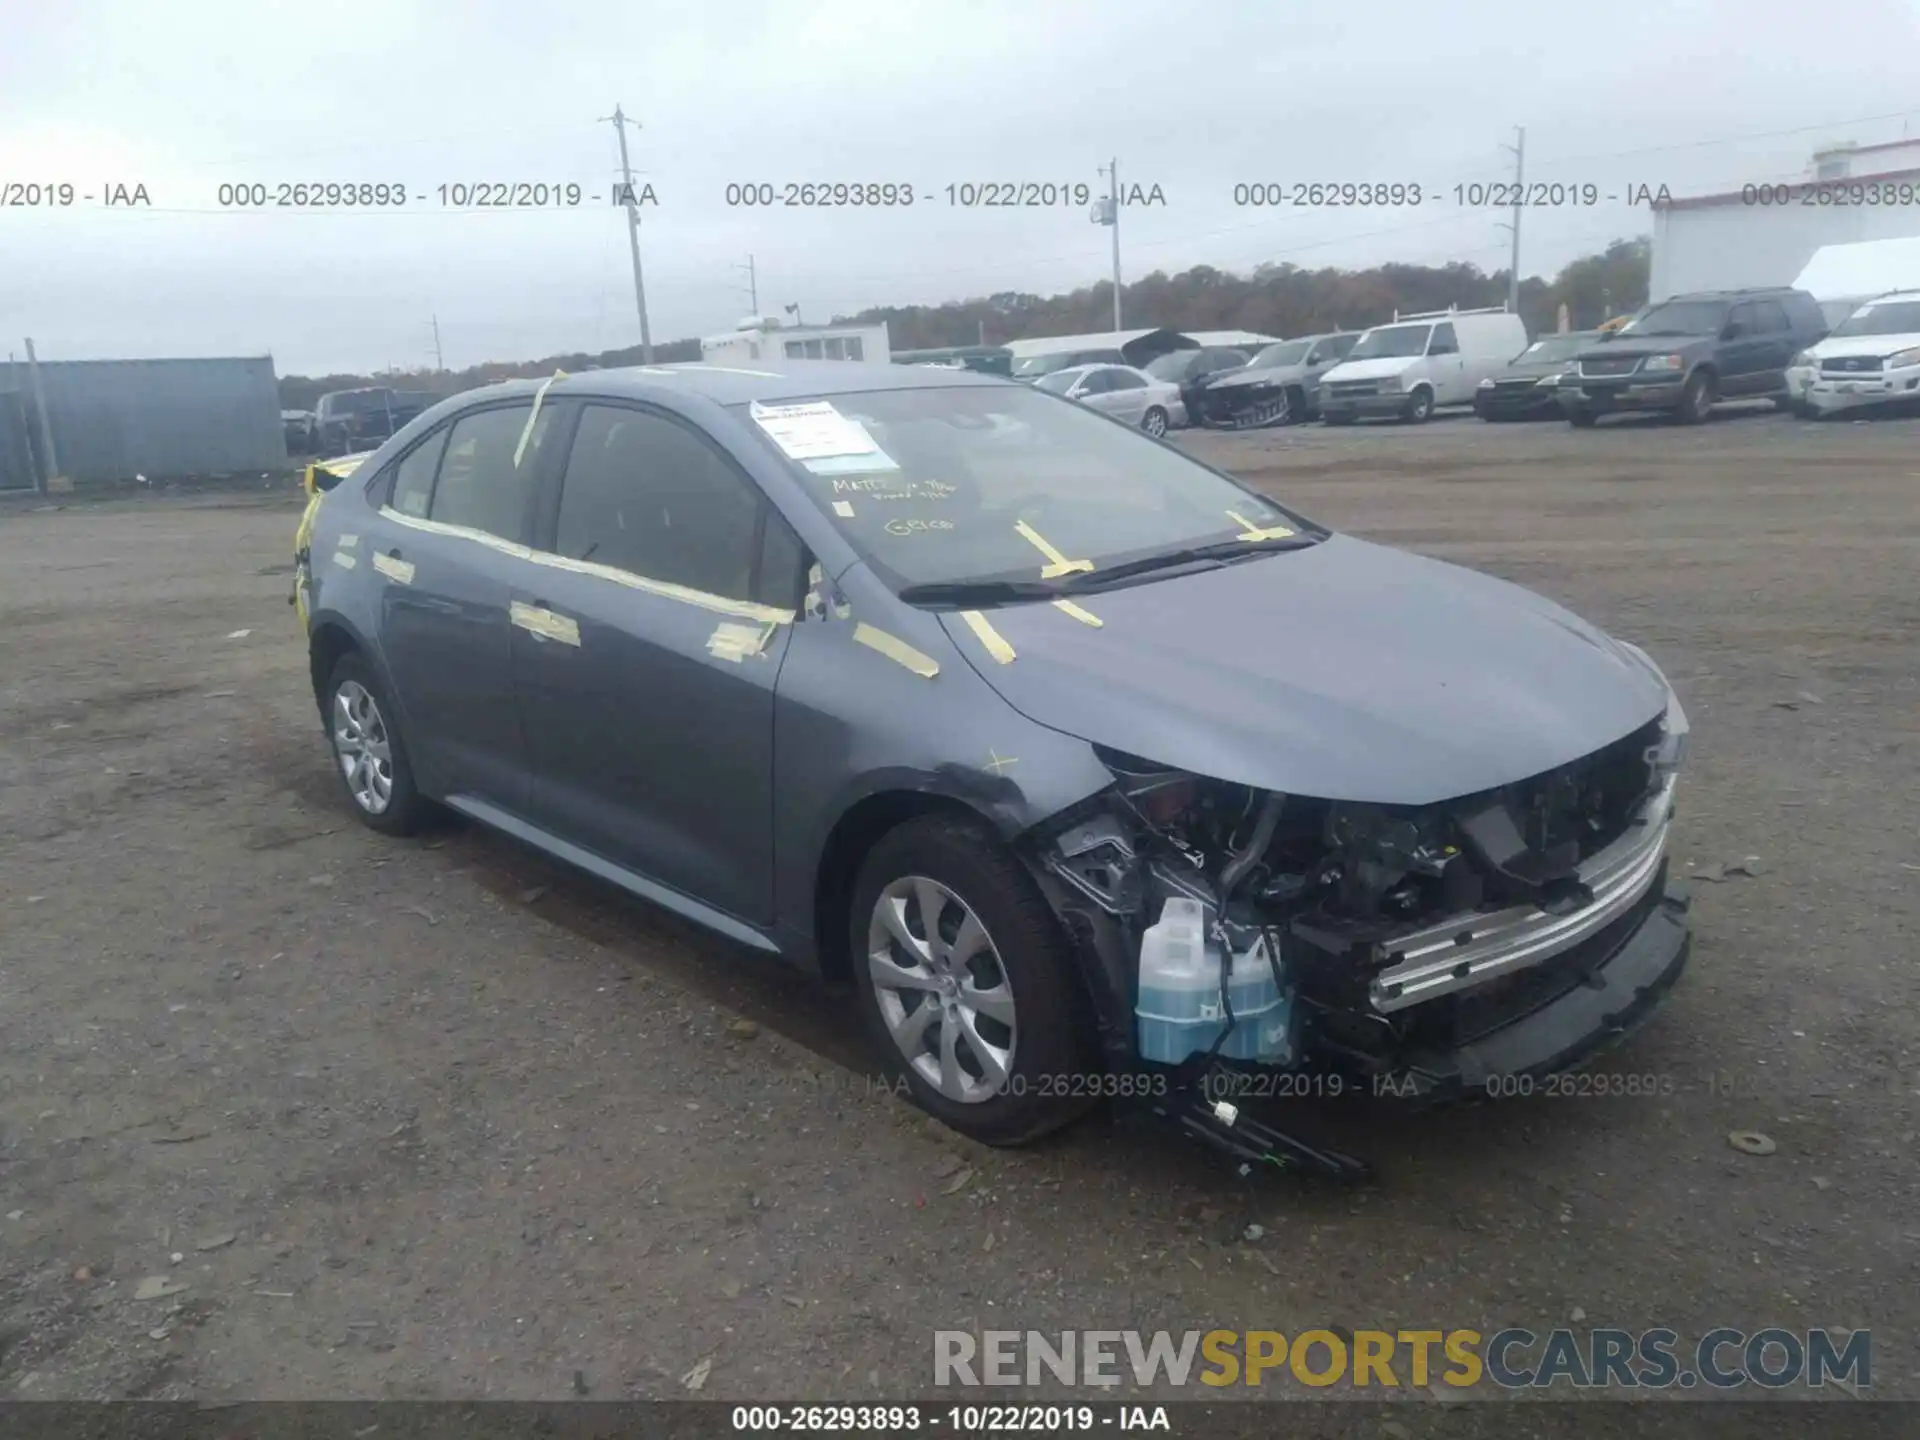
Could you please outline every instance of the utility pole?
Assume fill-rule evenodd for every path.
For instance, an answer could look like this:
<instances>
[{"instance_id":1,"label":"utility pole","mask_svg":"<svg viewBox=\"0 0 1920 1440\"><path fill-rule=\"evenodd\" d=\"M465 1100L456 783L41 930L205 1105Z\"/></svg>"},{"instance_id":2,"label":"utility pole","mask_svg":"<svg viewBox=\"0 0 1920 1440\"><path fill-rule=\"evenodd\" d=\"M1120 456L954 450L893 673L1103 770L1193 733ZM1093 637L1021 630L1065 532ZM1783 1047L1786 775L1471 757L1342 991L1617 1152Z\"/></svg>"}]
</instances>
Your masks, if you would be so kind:
<instances>
[{"instance_id":1,"label":"utility pole","mask_svg":"<svg viewBox=\"0 0 1920 1440\"><path fill-rule=\"evenodd\" d=\"M747 275L750 300L750 313L757 317L759 313L757 294L757 283L754 256L750 253L745 264L741 265L736 264L733 268L740 270L744 269Z\"/></svg>"},{"instance_id":2,"label":"utility pole","mask_svg":"<svg viewBox=\"0 0 1920 1440\"><path fill-rule=\"evenodd\" d=\"M439 329L437 321L437 313L432 318L432 327L436 358L436 372L444 375L445 369Z\"/></svg>"},{"instance_id":3,"label":"utility pole","mask_svg":"<svg viewBox=\"0 0 1920 1440\"><path fill-rule=\"evenodd\" d=\"M625 127L630 123L638 127L639 122L629 120L618 105L610 118L618 136L637 308L642 340L643 364L652 365L654 358L645 299L639 236L639 214L633 190Z\"/></svg>"},{"instance_id":4,"label":"utility pole","mask_svg":"<svg viewBox=\"0 0 1920 1440\"><path fill-rule=\"evenodd\" d=\"M37 477L39 493L44 495L57 488L55 482L60 473L54 445L54 437L41 374L33 341L30 337L24 340L29 376L39 420L43 450L42 473Z\"/></svg>"},{"instance_id":5,"label":"utility pole","mask_svg":"<svg viewBox=\"0 0 1920 1440\"><path fill-rule=\"evenodd\" d=\"M1510 273L1508 292L1508 309L1517 314L1519 304L1521 225L1524 194L1524 127L1516 127L1516 145L1501 147L1513 154L1515 163L1514 202L1512 207Z\"/></svg>"},{"instance_id":6,"label":"utility pole","mask_svg":"<svg viewBox=\"0 0 1920 1440\"><path fill-rule=\"evenodd\" d=\"M1094 223L1110 226L1112 234L1113 328L1116 333L1122 329L1121 273L1118 215L1120 207L1120 195L1117 177L1117 158L1111 160L1109 166L1098 168L1109 177L1110 188L1104 204L1096 204L1093 213Z\"/></svg>"}]
</instances>

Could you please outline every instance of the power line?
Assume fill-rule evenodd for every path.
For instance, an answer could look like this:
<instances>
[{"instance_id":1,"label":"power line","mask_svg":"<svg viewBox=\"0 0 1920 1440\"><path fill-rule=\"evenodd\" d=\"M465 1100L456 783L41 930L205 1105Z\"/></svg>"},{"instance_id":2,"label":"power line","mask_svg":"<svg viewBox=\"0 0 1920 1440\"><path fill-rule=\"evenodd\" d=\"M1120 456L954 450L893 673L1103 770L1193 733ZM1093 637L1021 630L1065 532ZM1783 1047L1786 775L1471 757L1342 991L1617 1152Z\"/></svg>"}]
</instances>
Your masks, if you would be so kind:
<instances>
[{"instance_id":1,"label":"power line","mask_svg":"<svg viewBox=\"0 0 1920 1440\"><path fill-rule=\"evenodd\" d=\"M1821 130L1829 130L1893 119L1905 119L1920 112L1910 109L1897 112L1890 112L1841 121L1807 125L1775 130L1747 132L1730 136L1562 158L1547 162L1544 168L1624 158L1702 148L1754 139L1778 138Z\"/></svg>"}]
</instances>

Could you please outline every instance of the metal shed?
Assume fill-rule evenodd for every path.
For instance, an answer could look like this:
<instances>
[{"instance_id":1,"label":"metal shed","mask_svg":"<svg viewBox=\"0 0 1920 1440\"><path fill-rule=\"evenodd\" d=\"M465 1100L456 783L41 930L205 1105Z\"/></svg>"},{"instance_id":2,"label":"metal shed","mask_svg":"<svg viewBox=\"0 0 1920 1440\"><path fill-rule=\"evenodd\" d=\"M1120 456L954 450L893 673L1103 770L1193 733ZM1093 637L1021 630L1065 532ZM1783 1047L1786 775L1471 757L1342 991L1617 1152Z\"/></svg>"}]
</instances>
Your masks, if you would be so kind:
<instances>
[{"instance_id":1,"label":"metal shed","mask_svg":"<svg viewBox=\"0 0 1920 1440\"><path fill-rule=\"evenodd\" d=\"M25 488L53 473L80 482L114 481L144 475L153 479L284 468L288 463L273 361L267 356L195 359L39 361L37 383L25 362L17 361L0 374L0 488ZM54 467L48 468L37 396L44 396L45 418L53 440Z\"/></svg>"}]
</instances>

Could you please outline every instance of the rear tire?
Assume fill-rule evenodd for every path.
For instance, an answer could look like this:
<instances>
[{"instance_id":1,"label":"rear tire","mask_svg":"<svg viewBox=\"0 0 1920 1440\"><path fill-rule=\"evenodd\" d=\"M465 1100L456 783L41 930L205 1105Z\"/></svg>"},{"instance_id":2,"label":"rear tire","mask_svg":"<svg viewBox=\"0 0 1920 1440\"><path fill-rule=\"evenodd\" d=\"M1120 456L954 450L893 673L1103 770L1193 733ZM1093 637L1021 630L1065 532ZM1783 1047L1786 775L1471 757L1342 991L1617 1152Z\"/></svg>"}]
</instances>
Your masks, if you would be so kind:
<instances>
[{"instance_id":1,"label":"rear tire","mask_svg":"<svg viewBox=\"0 0 1920 1440\"><path fill-rule=\"evenodd\" d=\"M1581 409L1573 409L1568 411L1566 416L1568 424L1574 428L1593 428L1597 421L1597 414L1591 410Z\"/></svg>"},{"instance_id":2,"label":"rear tire","mask_svg":"<svg viewBox=\"0 0 1920 1440\"><path fill-rule=\"evenodd\" d=\"M370 665L360 654L351 652L337 660L324 690L323 715L336 773L358 818L372 829L395 837L416 833L430 813L431 805L418 791L393 704Z\"/></svg>"},{"instance_id":3,"label":"rear tire","mask_svg":"<svg viewBox=\"0 0 1920 1440\"><path fill-rule=\"evenodd\" d=\"M1791 411L1798 418L1809 421L1817 421L1822 418L1822 412L1805 400L1796 400L1791 403Z\"/></svg>"},{"instance_id":4,"label":"rear tire","mask_svg":"<svg viewBox=\"0 0 1920 1440\"><path fill-rule=\"evenodd\" d=\"M997 1147L1023 1144L1072 1122L1092 1106L1100 1071L1069 943L1047 902L1018 860L979 824L946 814L909 821L883 837L866 856L855 884L849 937L859 1008L886 1075L930 1114L967 1136Z\"/></svg>"}]
</instances>

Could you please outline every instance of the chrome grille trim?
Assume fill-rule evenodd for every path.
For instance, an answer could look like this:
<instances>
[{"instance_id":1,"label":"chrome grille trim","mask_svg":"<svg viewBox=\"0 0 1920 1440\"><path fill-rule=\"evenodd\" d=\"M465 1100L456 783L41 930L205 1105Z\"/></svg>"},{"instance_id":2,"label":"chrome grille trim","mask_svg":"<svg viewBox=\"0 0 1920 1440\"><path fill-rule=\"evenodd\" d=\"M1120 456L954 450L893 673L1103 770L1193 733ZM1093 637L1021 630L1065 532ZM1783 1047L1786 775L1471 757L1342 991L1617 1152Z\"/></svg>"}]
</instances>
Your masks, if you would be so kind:
<instances>
[{"instance_id":1,"label":"chrome grille trim","mask_svg":"<svg viewBox=\"0 0 1920 1440\"><path fill-rule=\"evenodd\" d=\"M1624 834L1579 867L1580 878L1595 894L1590 904L1569 914L1553 915L1526 904L1496 912L1458 916L1387 942L1397 962L1373 977L1369 995L1375 1011L1388 1013L1478 985L1553 957L1592 937L1642 899L1660 871L1671 820L1675 776L1669 775L1642 807Z\"/></svg>"}]
</instances>

